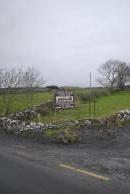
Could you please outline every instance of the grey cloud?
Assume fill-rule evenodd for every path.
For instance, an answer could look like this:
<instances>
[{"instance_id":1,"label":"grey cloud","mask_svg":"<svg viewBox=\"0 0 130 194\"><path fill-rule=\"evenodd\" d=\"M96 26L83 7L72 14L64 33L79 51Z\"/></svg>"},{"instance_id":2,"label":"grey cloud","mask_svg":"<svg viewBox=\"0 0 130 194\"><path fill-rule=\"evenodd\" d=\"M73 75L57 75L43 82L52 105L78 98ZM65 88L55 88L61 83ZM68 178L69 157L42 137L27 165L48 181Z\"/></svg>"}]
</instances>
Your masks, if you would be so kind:
<instances>
[{"instance_id":1,"label":"grey cloud","mask_svg":"<svg viewBox=\"0 0 130 194\"><path fill-rule=\"evenodd\" d=\"M36 65L39 70L46 76L47 84L68 85L77 85L88 86L89 82L89 72L93 71L93 84L96 84L97 70L98 66L106 60L110 58L114 58L126 61L130 61L130 53L129 55L130 47L129 43L130 41L130 27L129 23L130 15L130 1L128 0L83 0L37 0L0 0L0 66L20 65L23 66Z\"/></svg>"}]
</instances>

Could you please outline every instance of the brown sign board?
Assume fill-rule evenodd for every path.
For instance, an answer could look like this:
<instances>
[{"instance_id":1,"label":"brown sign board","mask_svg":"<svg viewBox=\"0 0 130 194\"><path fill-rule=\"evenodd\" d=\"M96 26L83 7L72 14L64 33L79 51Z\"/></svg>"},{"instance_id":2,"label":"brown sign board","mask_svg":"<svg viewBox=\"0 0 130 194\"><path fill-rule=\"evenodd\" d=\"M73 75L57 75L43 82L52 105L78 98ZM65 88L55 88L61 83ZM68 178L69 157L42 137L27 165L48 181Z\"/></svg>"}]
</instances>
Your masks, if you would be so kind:
<instances>
[{"instance_id":1,"label":"brown sign board","mask_svg":"<svg viewBox=\"0 0 130 194\"><path fill-rule=\"evenodd\" d=\"M57 91L59 92L55 93L55 108L58 109L69 109L74 108L74 96L71 92L63 91Z\"/></svg>"}]
</instances>

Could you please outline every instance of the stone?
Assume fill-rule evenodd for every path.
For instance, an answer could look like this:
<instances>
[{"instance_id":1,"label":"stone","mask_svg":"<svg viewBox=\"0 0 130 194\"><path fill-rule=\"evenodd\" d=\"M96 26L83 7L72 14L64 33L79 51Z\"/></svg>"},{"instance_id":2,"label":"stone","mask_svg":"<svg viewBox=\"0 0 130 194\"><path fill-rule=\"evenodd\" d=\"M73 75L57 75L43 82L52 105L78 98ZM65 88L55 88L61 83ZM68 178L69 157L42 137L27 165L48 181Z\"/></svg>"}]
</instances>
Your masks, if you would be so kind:
<instances>
[{"instance_id":1,"label":"stone","mask_svg":"<svg viewBox=\"0 0 130 194\"><path fill-rule=\"evenodd\" d=\"M93 123L89 120L85 120L84 124L85 124L86 127L90 127L92 124Z\"/></svg>"}]
</instances>

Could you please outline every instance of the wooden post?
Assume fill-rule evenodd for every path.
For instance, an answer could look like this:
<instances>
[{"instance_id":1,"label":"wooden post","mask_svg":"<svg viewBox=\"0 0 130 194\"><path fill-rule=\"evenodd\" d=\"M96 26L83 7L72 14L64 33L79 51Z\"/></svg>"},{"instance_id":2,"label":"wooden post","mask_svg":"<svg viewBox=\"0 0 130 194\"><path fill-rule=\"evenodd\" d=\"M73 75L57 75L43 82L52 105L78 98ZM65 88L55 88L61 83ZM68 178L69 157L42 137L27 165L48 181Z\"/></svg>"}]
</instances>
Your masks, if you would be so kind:
<instances>
[{"instance_id":1,"label":"wooden post","mask_svg":"<svg viewBox=\"0 0 130 194\"><path fill-rule=\"evenodd\" d=\"M55 108L55 125L56 123L56 106Z\"/></svg>"},{"instance_id":2,"label":"wooden post","mask_svg":"<svg viewBox=\"0 0 130 194\"><path fill-rule=\"evenodd\" d=\"M96 101L94 97L94 118L95 120L96 110Z\"/></svg>"},{"instance_id":3,"label":"wooden post","mask_svg":"<svg viewBox=\"0 0 130 194\"><path fill-rule=\"evenodd\" d=\"M91 104L92 102L92 76L90 71L90 95L89 108L89 112L91 118L92 110Z\"/></svg>"}]
</instances>

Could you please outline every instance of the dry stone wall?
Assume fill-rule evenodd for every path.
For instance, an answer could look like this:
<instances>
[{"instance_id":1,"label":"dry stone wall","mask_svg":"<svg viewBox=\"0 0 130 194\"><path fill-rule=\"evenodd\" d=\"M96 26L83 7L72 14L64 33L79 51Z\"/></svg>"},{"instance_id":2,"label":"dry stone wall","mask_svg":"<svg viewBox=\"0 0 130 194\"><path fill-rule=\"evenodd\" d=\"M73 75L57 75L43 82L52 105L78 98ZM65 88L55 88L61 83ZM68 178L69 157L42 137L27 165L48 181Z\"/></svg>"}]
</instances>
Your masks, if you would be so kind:
<instances>
[{"instance_id":1,"label":"dry stone wall","mask_svg":"<svg viewBox=\"0 0 130 194\"><path fill-rule=\"evenodd\" d=\"M78 129L78 130L82 128L87 129L93 129L93 133L95 130L99 135L99 132L104 133L106 129L109 129L113 127L114 126L123 125L126 123L130 123L130 110L124 110L120 111L112 116L105 119L87 119L76 121L78 120L72 121L67 121L55 124L56 123L48 123L34 122L26 120L22 120L21 117L24 118L25 115L30 118L30 114L32 116L36 115L36 112L33 110L24 110L24 111L17 113L15 113L8 116L10 117L4 117L0 118L0 125L1 129L3 129L8 133L14 134L16 135L20 135L27 132L35 134L42 134L46 131L44 130L53 129L58 129L62 128L64 129L68 128L73 129Z\"/></svg>"}]
</instances>

